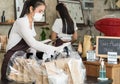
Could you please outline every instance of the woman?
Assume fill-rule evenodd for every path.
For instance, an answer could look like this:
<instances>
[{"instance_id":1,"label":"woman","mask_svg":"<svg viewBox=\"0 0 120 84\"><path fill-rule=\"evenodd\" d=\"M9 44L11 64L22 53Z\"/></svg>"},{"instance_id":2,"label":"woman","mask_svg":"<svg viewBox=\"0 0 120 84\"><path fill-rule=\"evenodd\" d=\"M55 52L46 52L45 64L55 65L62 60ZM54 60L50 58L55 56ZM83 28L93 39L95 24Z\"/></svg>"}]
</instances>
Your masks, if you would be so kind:
<instances>
[{"instance_id":1,"label":"woman","mask_svg":"<svg viewBox=\"0 0 120 84\"><path fill-rule=\"evenodd\" d=\"M53 24L52 31L51 39L56 42L55 45L56 46L58 46L65 42L72 42L72 43L76 41L77 39L77 29L76 24L72 19L70 16L66 7L63 3L59 3L56 7L57 13L60 18L56 19L55 23Z\"/></svg>"},{"instance_id":2,"label":"woman","mask_svg":"<svg viewBox=\"0 0 120 84\"><path fill-rule=\"evenodd\" d=\"M42 17L43 13L45 9L45 3L41 0L26 0L24 4L24 6L21 14L19 19L16 20L10 32L7 48L6 47L7 51L6 54L5 54L2 66L1 73L2 78L1 76L2 81L7 79L6 72L8 64L9 61L11 57L15 52L20 50L25 51L29 49L27 48L31 48L30 47L36 50L44 52L49 55L51 55L55 52L53 51L57 51L63 48L64 46L64 45L60 47L55 47L44 44L42 42L36 41L34 37L36 34L35 30L34 29L34 21L40 21Z\"/></svg>"}]
</instances>

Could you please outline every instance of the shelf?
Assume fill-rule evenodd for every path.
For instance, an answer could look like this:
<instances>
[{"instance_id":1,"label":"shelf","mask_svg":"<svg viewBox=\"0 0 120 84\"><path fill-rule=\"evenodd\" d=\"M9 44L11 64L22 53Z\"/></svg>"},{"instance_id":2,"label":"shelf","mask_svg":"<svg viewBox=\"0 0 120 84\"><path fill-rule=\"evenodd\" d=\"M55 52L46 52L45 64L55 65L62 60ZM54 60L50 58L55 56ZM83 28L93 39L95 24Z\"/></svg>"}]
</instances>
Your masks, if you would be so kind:
<instances>
[{"instance_id":1,"label":"shelf","mask_svg":"<svg viewBox=\"0 0 120 84\"><path fill-rule=\"evenodd\" d=\"M0 50L0 53L5 53L7 51L5 50Z\"/></svg>"},{"instance_id":2,"label":"shelf","mask_svg":"<svg viewBox=\"0 0 120 84\"><path fill-rule=\"evenodd\" d=\"M4 23L0 22L0 25L12 25L14 23L12 22L10 23L6 22Z\"/></svg>"},{"instance_id":3,"label":"shelf","mask_svg":"<svg viewBox=\"0 0 120 84\"><path fill-rule=\"evenodd\" d=\"M35 26L41 26L50 25L48 23L44 22L35 22L35 24L34 22Z\"/></svg>"},{"instance_id":4,"label":"shelf","mask_svg":"<svg viewBox=\"0 0 120 84\"><path fill-rule=\"evenodd\" d=\"M50 25L48 23L44 22L35 22L35 26L41 26ZM14 22L9 23L7 22L4 23L0 22L0 25L13 25Z\"/></svg>"},{"instance_id":5,"label":"shelf","mask_svg":"<svg viewBox=\"0 0 120 84\"><path fill-rule=\"evenodd\" d=\"M120 11L120 9L103 9L106 11Z\"/></svg>"}]
</instances>

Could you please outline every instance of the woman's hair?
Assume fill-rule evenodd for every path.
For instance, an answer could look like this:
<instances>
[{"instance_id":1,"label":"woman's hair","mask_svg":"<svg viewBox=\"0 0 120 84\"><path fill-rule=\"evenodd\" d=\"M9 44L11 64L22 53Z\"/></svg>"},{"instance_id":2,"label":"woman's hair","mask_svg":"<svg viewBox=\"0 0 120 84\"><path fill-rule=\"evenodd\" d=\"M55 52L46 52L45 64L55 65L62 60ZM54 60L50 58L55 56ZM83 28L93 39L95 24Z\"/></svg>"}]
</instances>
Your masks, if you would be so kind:
<instances>
[{"instance_id":1,"label":"woman's hair","mask_svg":"<svg viewBox=\"0 0 120 84\"><path fill-rule=\"evenodd\" d=\"M20 16L20 18L24 16L26 14L30 13L30 10L29 10L32 5L33 9L33 10L40 5L45 5L45 2L41 0L26 0L23 7L22 12Z\"/></svg>"},{"instance_id":2,"label":"woman's hair","mask_svg":"<svg viewBox=\"0 0 120 84\"><path fill-rule=\"evenodd\" d=\"M62 20L63 25L62 32L68 34L73 34L75 32L74 29L74 23L70 16L66 7L63 3L59 3L56 7L56 9L59 13Z\"/></svg>"},{"instance_id":3,"label":"woman's hair","mask_svg":"<svg viewBox=\"0 0 120 84\"><path fill-rule=\"evenodd\" d=\"M31 5L33 8L34 9L40 5L45 5L45 3L41 0L26 0L24 4L22 12L20 16L20 18L24 16L26 14L30 13L30 10L29 9ZM8 39L10 34L10 33L13 26L12 26L8 32Z\"/></svg>"}]
</instances>

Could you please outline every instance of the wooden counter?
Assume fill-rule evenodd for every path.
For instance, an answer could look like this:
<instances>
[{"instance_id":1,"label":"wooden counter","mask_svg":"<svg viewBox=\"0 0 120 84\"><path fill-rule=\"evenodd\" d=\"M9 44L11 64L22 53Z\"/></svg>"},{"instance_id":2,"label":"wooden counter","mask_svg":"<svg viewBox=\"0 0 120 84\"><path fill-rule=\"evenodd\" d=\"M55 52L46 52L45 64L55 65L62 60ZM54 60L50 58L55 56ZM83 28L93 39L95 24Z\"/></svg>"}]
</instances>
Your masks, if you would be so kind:
<instances>
[{"instance_id":1,"label":"wooden counter","mask_svg":"<svg viewBox=\"0 0 120 84\"><path fill-rule=\"evenodd\" d=\"M111 64L105 63L106 67L106 76L114 81L113 82L112 84L120 84L120 64ZM92 62L84 61L84 63L86 68L87 76L98 77L99 75L99 73L100 63L96 61L97 62Z\"/></svg>"},{"instance_id":2,"label":"wooden counter","mask_svg":"<svg viewBox=\"0 0 120 84\"><path fill-rule=\"evenodd\" d=\"M92 77L88 76L87 79L84 84L112 84L112 80L102 81L98 81L96 77ZM24 83L20 83L12 82L4 81L0 81L0 84L26 84Z\"/></svg>"}]
</instances>

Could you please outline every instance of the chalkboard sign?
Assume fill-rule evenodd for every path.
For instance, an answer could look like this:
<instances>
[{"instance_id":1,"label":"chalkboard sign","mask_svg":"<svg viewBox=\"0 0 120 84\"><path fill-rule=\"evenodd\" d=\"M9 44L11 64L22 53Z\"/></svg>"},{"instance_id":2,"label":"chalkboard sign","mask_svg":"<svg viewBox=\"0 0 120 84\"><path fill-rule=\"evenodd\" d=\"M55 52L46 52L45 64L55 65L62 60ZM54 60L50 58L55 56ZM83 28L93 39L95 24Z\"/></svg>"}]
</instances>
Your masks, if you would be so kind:
<instances>
[{"instance_id":1,"label":"chalkboard sign","mask_svg":"<svg viewBox=\"0 0 120 84\"><path fill-rule=\"evenodd\" d=\"M119 59L120 57L120 37L113 37L101 36L97 36L96 43L96 56L102 57L106 57L107 59L107 53L110 52L117 52L118 56Z\"/></svg>"}]
</instances>

